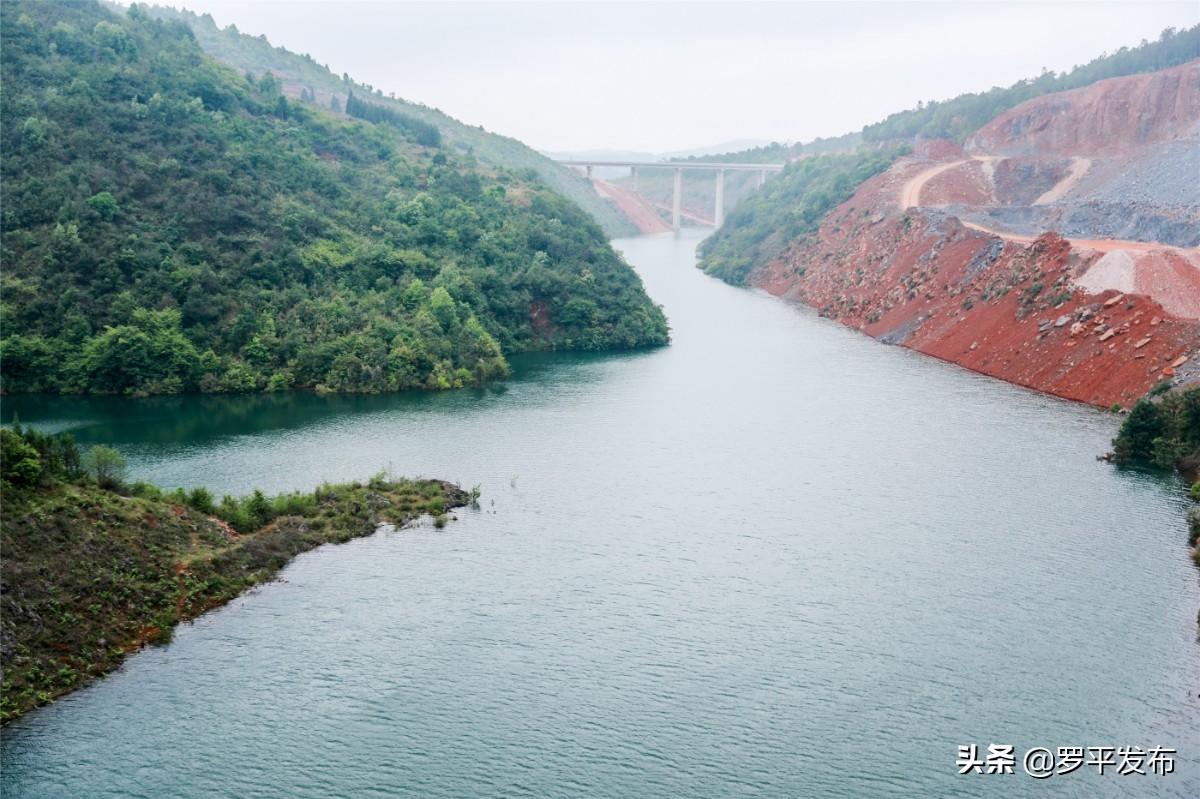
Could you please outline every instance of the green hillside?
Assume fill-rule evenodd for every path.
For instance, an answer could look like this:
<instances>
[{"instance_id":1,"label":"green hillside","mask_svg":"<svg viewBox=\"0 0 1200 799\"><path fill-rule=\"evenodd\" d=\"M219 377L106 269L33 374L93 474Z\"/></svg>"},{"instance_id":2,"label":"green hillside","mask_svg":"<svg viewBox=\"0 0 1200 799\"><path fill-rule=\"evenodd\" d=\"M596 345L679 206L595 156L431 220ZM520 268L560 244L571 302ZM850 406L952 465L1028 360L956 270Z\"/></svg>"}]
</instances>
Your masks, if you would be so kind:
<instances>
[{"instance_id":1,"label":"green hillside","mask_svg":"<svg viewBox=\"0 0 1200 799\"><path fill-rule=\"evenodd\" d=\"M483 164L527 174L576 203L591 215L610 237L636 235L636 228L615 207L598 195L584 178L572 170L561 166L517 140L462 123L434 108L384 95L379 90L355 82L349 75L339 74L306 54L301 55L271 44L264 35L256 37L240 33L233 24L224 29L218 28L211 16L160 6L143 7L151 16L184 22L191 28L199 44L210 56L243 72L249 71L257 75L270 71L281 81L284 92L290 96L307 100L323 109L344 112L350 93L435 126L450 147L461 153L471 153Z\"/></svg>"},{"instance_id":2,"label":"green hillside","mask_svg":"<svg viewBox=\"0 0 1200 799\"><path fill-rule=\"evenodd\" d=\"M618 349L666 343L666 320L585 212L526 174L480 168L475 160L400 114L372 121L336 117L284 96L269 73L252 80L204 55L187 25L153 19L138 7L120 16L93 2L47 3L4 0L1 62L0 139L4 188L0 325L4 390L151 394L198 390L208 392L301 389L370 392L480 384L507 374L506 354L533 349Z\"/></svg>"},{"instance_id":3,"label":"green hillside","mask_svg":"<svg viewBox=\"0 0 1200 799\"><path fill-rule=\"evenodd\" d=\"M700 245L700 267L709 273L735 285L743 285L752 271L777 257L793 239L815 231L824 215L849 198L863 181L887 169L904 150L896 148L885 150L866 150L850 154L814 156L790 163L779 176L768 181L761 189L750 195L730 213L723 226Z\"/></svg>"}]
</instances>

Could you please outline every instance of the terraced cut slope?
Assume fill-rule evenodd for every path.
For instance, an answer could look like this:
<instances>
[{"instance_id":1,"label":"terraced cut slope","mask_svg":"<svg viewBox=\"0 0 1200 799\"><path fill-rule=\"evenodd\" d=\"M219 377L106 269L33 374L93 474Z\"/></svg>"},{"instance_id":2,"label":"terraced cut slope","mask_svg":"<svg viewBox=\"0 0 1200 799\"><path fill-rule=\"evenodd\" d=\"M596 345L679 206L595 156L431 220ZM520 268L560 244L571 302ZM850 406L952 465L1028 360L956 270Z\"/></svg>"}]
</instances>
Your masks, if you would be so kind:
<instances>
[{"instance_id":1,"label":"terraced cut slope","mask_svg":"<svg viewBox=\"0 0 1200 799\"><path fill-rule=\"evenodd\" d=\"M1200 60L1158 72L1106 80L1088 87L1037 98L1008 111L973 135L964 148L949 142L928 142L858 188L853 197L825 216L816 235L793 241L780 257L752 272L749 283L802 303L874 336L1022 385L1094 405L1130 404L1163 379L1182 384L1200 381L1200 182L1193 178L1200 173Z\"/></svg>"}]
</instances>

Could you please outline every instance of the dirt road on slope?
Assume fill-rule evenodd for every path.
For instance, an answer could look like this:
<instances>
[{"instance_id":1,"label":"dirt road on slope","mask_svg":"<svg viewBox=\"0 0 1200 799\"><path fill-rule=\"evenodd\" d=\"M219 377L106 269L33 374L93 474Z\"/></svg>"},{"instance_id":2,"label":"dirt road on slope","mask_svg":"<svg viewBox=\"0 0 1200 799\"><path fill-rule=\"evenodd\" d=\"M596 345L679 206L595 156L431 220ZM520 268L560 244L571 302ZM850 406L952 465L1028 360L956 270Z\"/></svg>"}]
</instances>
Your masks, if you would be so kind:
<instances>
[{"instance_id":1,"label":"dirt road on slope","mask_svg":"<svg viewBox=\"0 0 1200 799\"><path fill-rule=\"evenodd\" d=\"M900 197L900 208L905 209L921 206L920 199L921 191L928 182L938 175L950 169L969 163L972 159L963 159L936 165L921 172L913 177L902 187Z\"/></svg>"},{"instance_id":2,"label":"dirt road on slope","mask_svg":"<svg viewBox=\"0 0 1200 799\"><path fill-rule=\"evenodd\" d=\"M1044 205L1052 203L1064 197L1090 169L1092 162L1091 158L1073 157L1069 172L1065 177L1034 201L1032 205Z\"/></svg>"},{"instance_id":3,"label":"dirt road on slope","mask_svg":"<svg viewBox=\"0 0 1200 799\"><path fill-rule=\"evenodd\" d=\"M593 186L600 195L614 203L626 217L632 221L642 234L651 234L671 231L671 227L658 213L652 205L641 195L619 186L599 179L593 179Z\"/></svg>"},{"instance_id":4,"label":"dirt road on slope","mask_svg":"<svg viewBox=\"0 0 1200 799\"><path fill-rule=\"evenodd\" d=\"M1091 239L1069 238L1072 247L1105 253L1121 250L1140 254L1155 251L1172 251L1189 258L1195 258L1200 252L1200 248L1182 248L1160 243L1109 239ZM980 156L935 165L916 174L905 183L900 192L900 206L905 209L921 206L921 192L930 181L944 172L972 162L988 163L998 159L993 156ZM1039 198L1036 203L1051 202L1066 194L1090 168L1091 159L1075 158L1069 173L1057 184ZM966 227L1010 241L1027 244L1034 242L1039 237L1012 233L964 221Z\"/></svg>"}]
</instances>

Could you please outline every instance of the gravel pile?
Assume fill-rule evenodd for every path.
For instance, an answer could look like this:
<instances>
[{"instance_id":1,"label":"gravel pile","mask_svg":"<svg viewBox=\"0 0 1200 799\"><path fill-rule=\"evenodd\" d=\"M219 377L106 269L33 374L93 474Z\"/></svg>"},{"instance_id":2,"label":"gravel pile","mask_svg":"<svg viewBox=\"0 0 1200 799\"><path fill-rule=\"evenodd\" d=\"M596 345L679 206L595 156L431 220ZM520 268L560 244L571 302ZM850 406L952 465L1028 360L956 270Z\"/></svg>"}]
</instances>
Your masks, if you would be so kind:
<instances>
[{"instance_id":1,"label":"gravel pile","mask_svg":"<svg viewBox=\"0 0 1200 799\"><path fill-rule=\"evenodd\" d=\"M1132 203L1140 205L1169 206L1200 206L1200 139L1188 139L1151 146L1130 157L1097 159L1075 187L1064 199L1068 201L1097 201L1107 203Z\"/></svg>"},{"instance_id":2,"label":"gravel pile","mask_svg":"<svg viewBox=\"0 0 1200 799\"><path fill-rule=\"evenodd\" d=\"M958 206L948 210L963 219L986 227L1023 235L1037 236L1046 231L1054 231L1068 238L1089 239L1116 239L1161 243L1182 247L1200 246L1200 205L1169 208L1147 203L1127 202L1119 203L1087 202L1065 205L975 208Z\"/></svg>"},{"instance_id":3,"label":"gravel pile","mask_svg":"<svg viewBox=\"0 0 1200 799\"><path fill-rule=\"evenodd\" d=\"M1033 236L1052 230L1068 238L1115 239L1163 243L1181 247L1200 247L1200 151L1200 138L1160 144L1146 149L1133 156L1096 159L1089 170L1063 199L1045 206L1026 205L997 207L952 206L945 209L965 220L988 227Z\"/></svg>"}]
</instances>

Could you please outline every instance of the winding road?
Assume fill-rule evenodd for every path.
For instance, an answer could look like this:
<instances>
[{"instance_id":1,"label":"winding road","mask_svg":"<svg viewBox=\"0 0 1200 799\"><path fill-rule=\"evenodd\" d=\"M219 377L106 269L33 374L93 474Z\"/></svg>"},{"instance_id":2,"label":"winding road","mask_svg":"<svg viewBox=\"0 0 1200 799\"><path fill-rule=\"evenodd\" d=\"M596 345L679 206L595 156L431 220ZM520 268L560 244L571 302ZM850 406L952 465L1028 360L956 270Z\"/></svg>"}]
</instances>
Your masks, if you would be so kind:
<instances>
[{"instance_id":1,"label":"winding road","mask_svg":"<svg viewBox=\"0 0 1200 799\"><path fill-rule=\"evenodd\" d=\"M904 209L922 206L921 197L922 190L932 179L945 172L973 162L990 165L1004 158L1000 156L975 156L975 157L937 164L919 172L906 182L900 191L900 206ZM1172 251L1190 259L1200 257L1200 248L1183 248L1161 243L1126 240L1068 238L1073 247L1105 253L1119 250L1140 253L1156 251ZM1091 166L1091 160L1086 158L1074 158L1068 174L1053 187L1038 198L1034 204L1039 205L1055 201L1066 195L1078 182ZM1036 240L1038 236L1018 234L989 227L972 222L962 221L966 227L1010 241L1027 244ZM942 207L942 205L928 205L927 207Z\"/></svg>"}]
</instances>

